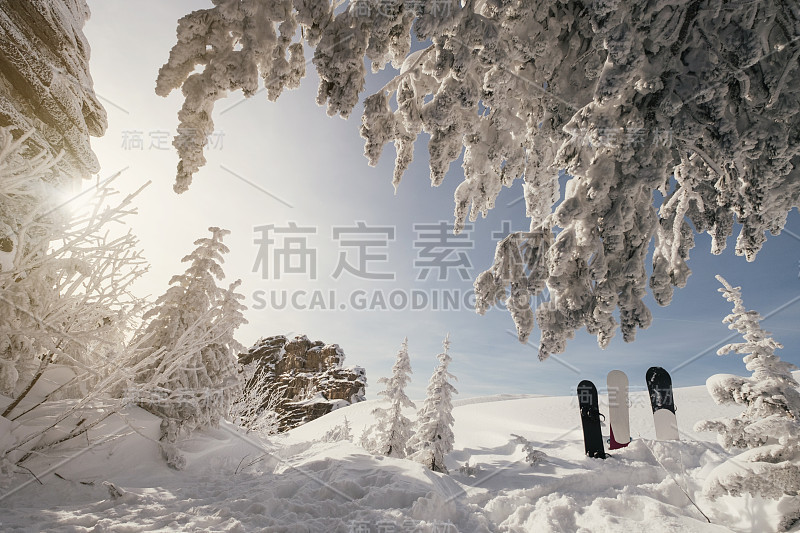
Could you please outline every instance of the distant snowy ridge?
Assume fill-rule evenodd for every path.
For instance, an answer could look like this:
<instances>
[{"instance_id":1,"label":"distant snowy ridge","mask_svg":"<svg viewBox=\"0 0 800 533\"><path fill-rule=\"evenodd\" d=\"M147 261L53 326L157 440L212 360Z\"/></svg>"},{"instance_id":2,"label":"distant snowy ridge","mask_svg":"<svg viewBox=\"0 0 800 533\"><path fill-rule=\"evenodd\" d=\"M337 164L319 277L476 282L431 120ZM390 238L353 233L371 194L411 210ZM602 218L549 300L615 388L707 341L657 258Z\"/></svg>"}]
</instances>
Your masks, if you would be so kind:
<instances>
[{"instance_id":1,"label":"distant snowy ridge","mask_svg":"<svg viewBox=\"0 0 800 533\"><path fill-rule=\"evenodd\" d=\"M497 402L511 400L535 398L545 397L547 395L535 394L500 394L496 395L491 395L474 397L455 400L452 402L454 407L459 407L473 404Z\"/></svg>"}]
</instances>

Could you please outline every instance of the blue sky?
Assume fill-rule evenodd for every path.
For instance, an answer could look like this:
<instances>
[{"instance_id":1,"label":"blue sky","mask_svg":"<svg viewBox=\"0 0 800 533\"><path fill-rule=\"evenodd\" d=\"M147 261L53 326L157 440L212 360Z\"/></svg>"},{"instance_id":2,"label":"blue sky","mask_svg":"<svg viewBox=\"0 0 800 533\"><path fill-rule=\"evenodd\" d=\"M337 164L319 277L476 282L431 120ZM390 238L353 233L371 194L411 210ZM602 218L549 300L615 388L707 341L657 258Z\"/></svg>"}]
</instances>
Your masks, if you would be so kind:
<instances>
[{"instance_id":1,"label":"blue sky","mask_svg":"<svg viewBox=\"0 0 800 533\"><path fill-rule=\"evenodd\" d=\"M656 364L672 371L676 386L703 384L711 373L747 373L739 357L714 355L732 333L721 321L731 307L719 294L714 274L722 274L734 285L742 285L746 306L770 317L763 323L785 347L780 356L800 365L800 216L793 210L783 235L769 238L754 264L733 255L734 238L723 255L711 256L709 238L698 235L690 263L693 273L686 288L676 290L672 305L662 309L648 296L655 323L628 344L618 334L605 351L598 348L593 337L581 331L562 354L541 364L537 358L538 331L533 331L531 346L518 343L509 314L494 309L481 318L464 302L472 291L472 278L491 265L494 252L493 234L507 225L515 230L527 230L520 180L500 194L495 211L475 222L465 246L448 257L458 262L441 281L433 268L425 281L417 279L430 263L423 254L436 244L428 236L433 230L413 225L452 223L453 191L461 180L460 163L454 163L442 187L430 188L425 140L416 145L416 158L395 195L391 182L394 150L388 146L377 168L368 167L359 135L361 105L348 120L330 117L314 103L318 81L311 65L300 89L283 94L277 102L269 102L263 92L246 101L239 91L217 103L214 118L217 131L206 153L208 164L197 174L189 191L179 196L172 191L177 157L171 146L182 98L178 91L163 99L154 93L156 75L174 43L177 19L192 10L211 6L207 1L88 1L93 14L85 29L92 51L90 67L96 90L109 115L109 132L91 143L101 162L101 180L125 168L117 186L130 192L149 179L153 182L138 199L139 215L130 221L153 268L136 288L155 297L164 292L170 277L186 268L179 260L193 249L193 240L205 236L210 225L232 230L226 241L231 250L224 266L228 281L241 278L249 323L238 330L237 338L247 346L263 335L298 333L343 347L348 363L367 367L369 399L378 393L377 377L388 375L399 345L407 335L414 374L410 396L422 397L445 333L451 333L452 370L462 397L503 393L572 394L580 379L591 379L602 389L607 372L616 368L628 373L632 387L643 387L645 369ZM301 244L316 255L316 279L299 263L300 253L289 266L298 271L275 279L275 254ZM457 297L461 304L457 310L410 310L402 295L433 298ZM283 293L308 308L312 302L328 305L334 292L334 309L277 310L265 304L273 293L278 304ZM275 242L265 249L254 241L261 237L260 227L288 228L290 222L313 233L269 233ZM343 252L346 263L369 274L393 274L390 280L365 279L359 271L335 274ZM383 310L356 310L363 302L396 293ZM381 87L392 74L382 73L368 78L366 96ZM261 251L272 269L252 272ZM365 252L374 256L360 265L360 256Z\"/></svg>"}]
</instances>

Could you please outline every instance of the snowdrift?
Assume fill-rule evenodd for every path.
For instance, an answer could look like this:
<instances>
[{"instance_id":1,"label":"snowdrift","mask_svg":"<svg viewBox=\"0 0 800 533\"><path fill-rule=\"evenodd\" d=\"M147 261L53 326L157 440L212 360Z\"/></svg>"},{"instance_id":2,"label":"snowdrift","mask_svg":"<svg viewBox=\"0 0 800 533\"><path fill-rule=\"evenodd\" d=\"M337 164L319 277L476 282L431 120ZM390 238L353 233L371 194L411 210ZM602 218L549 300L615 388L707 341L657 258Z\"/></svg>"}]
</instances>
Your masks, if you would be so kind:
<instances>
[{"instance_id":1,"label":"snowdrift","mask_svg":"<svg viewBox=\"0 0 800 533\"><path fill-rule=\"evenodd\" d=\"M697 420L735 414L739 408L714 405L705 387L675 389L681 442L656 442L647 393L631 393L631 445L604 460L585 458L576 397L486 397L462 400L454 407L456 447L445 459L450 475L432 473L414 462L371 455L351 441L326 442L320 437L348 420L355 438L372 422L370 413L379 401L362 402L339 410L267 442L243 433L224 421L218 429L197 433L180 446L188 464L183 472L167 469L157 447L159 419L133 406L107 420L87 436L66 443L50 454L26 461L39 482L29 472L18 472L0 491L0 530L9 531L168 531L381 532L389 531L448 532L666 532L717 531L760 532L775 530L779 502L743 497L707 501L701 489L716 467L731 455L720 448L713 434L696 434L691 430ZM606 412L607 398L601 395L601 412ZM540 452L532 459L531 448Z\"/></svg>"}]
</instances>

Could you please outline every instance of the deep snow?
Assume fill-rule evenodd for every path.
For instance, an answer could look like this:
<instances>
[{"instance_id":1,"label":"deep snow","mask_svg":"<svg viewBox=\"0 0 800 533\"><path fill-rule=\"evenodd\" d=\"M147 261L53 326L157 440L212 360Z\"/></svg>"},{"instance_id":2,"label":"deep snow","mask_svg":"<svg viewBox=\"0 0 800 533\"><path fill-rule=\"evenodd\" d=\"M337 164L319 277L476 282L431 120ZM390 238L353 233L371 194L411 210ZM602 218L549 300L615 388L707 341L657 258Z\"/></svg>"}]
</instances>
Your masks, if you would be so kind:
<instances>
[{"instance_id":1,"label":"deep snow","mask_svg":"<svg viewBox=\"0 0 800 533\"><path fill-rule=\"evenodd\" d=\"M322 442L321 436L348 418L356 442L378 400L351 405L266 442L223 422L219 429L197 433L182 445L188 468L179 472L167 468L157 448L158 419L134 406L113 417L87 439L59 448L57 453L27 461L44 486L27 474L18 474L2 491L0 502L1 531L147 531L404 532L460 531L565 532L769 531L775 529L777 502L744 497L707 501L701 494L702 481L729 455L717 445L712 434L696 434L691 429L698 419L737 413L740 408L716 406L703 386L675 390L681 442L656 442L647 393L631 393L631 445L603 460L585 458L576 397L489 397L460 400L454 409L455 450L446 457L450 475L436 474L411 461L370 455L353 442ZM513 435L524 437L545 455L537 464L527 464L524 443ZM458 468L467 462L478 470L469 475ZM711 521L710 525L683 491L687 492ZM601 411L607 414L605 395L601 395Z\"/></svg>"}]
</instances>

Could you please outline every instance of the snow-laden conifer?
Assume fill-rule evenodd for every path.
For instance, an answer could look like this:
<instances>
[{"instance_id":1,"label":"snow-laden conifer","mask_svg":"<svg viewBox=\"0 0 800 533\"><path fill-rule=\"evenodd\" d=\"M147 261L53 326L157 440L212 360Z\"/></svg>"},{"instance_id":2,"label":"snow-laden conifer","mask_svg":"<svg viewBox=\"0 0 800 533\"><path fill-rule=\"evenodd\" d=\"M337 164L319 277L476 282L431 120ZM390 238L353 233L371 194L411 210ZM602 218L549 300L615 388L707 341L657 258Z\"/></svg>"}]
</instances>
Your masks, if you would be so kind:
<instances>
[{"instance_id":1,"label":"snow-laden conifer","mask_svg":"<svg viewBox=\"0 0 800 533\"><path fill-rule=\"evenodd\" d=\"M243 297L234 291L240 282L236 281L226 289L218 287L216 281L224 277L221 264L228 249L221 240L229 231L211 227L211 237L195 240L196 249L181 261L190 263L185 273L172 277L169 288L156 302L155 306L145 314L145 320L149 320L139 344L140 357L151 361L136 377L136 390L140 405L169 421L170 427L165 433L171 441L184 432L215 425L230 412L231 403L241 390L241 380L236 354L244 350L232 336L237 327L246 322L242 314L244 307L239 301Z\"/></svg>"},{"instance_id":2,"label":"snow-laden conifer","mask_svg":"<svg viewBox=\"0 0 800 533\"><path fill-rule=\"evenodd\" d=\"M741 354L748 370L752 372L750 378L720 373L707 379L707 388L717 404L741 404L746 409L736 417L701 421L696 426L696 430L717 431L720 444L727 448L749 448L749 450L733 457L714 470L706 480L704 490L707 496L714 498L727 494L736 496L747 493L775 499L785 498L780 507L783 515L780 527L786 531L800 521L800 393L797 389L799 385L790 372L797 367L777 357L774 350L782 348L760 324L762 318L756 311L746 310L741 297L741 287L733 287L721 276L716 277L724 287L719 290L729 302L733 302L733 311L723 321L742 335L744 342L728 344L717 351L719 355L731 353Z\"/></svg>"},{"instance_id":3,"label":"snow-laden conifer","mask_svg":"<svg viewBox=\"0 0 800 533\"><path fill-rule=\"evenodd\" d=\"M411 420L403 414L403 408L415 408L414 404L405 393L405 389L409 382L412 371L408 351L408 339L405 338L398 353L389 378L382 377L377 382L385 384L384 390L378 393L389 404L386 408L381 407L373 410L372 415L377 420L371 430L372 434L370 448L376 452L390 457L404 458L407 453L407 449L413 426Z\"/></svg>"},{"instance_id":4,"label":"snow-laden conifer","mask_svg":"<svg viewBox=\"0 0 800 533\"><path fill-rule=\"evenodd\" d=\"M414 433L408 443L408 449L411 453L409 457L423 464L434 471L446 473L445 456L453 449L454 443L452 407L452 395L458 392L449 381L457 378L447 371L452 358L449 354L449 334L443 342L443 350L437 357L439 363L430 379L425 400L418 413Z\"/></svg>"}]
</instances>

